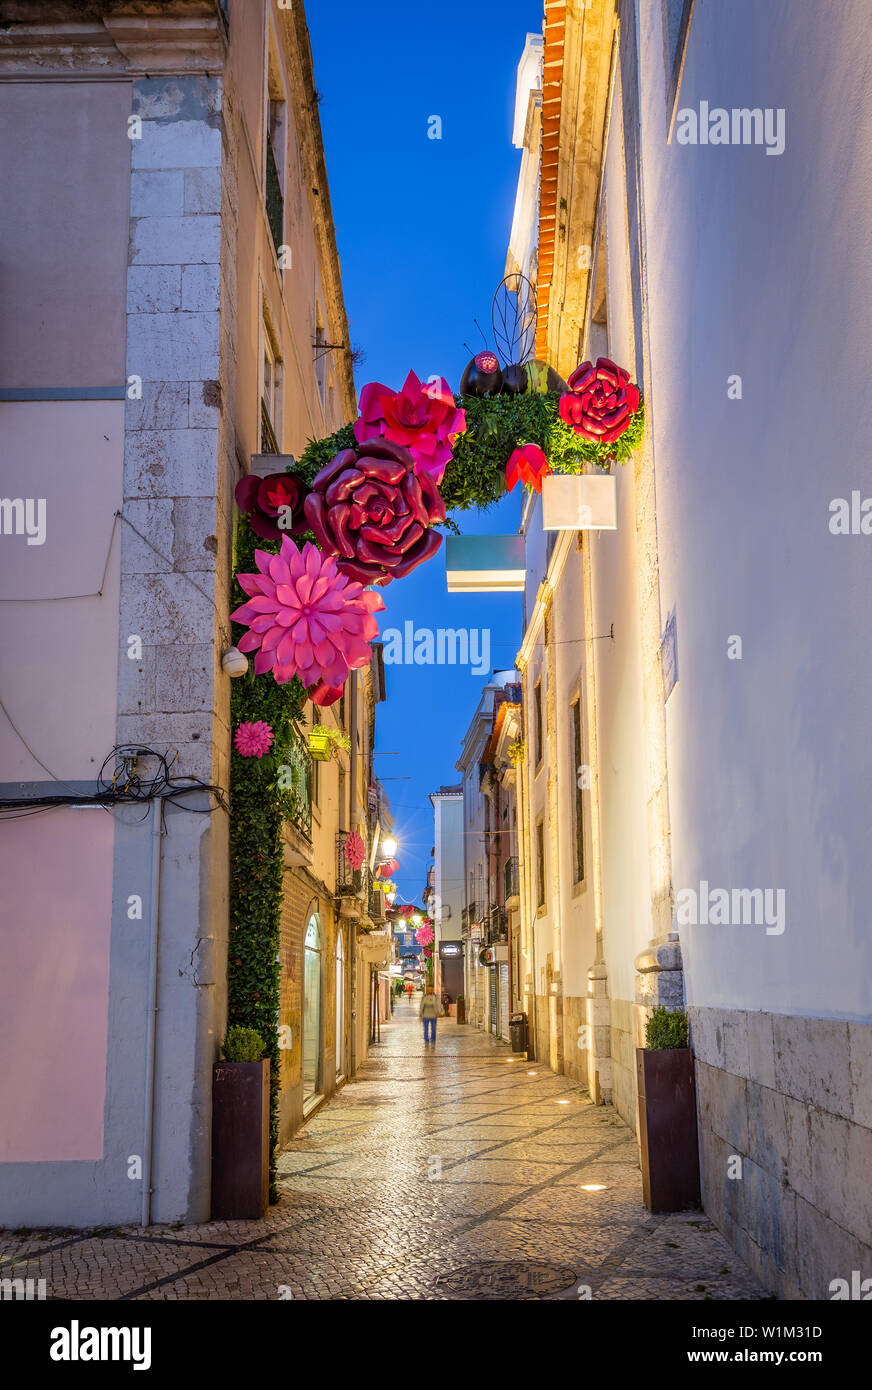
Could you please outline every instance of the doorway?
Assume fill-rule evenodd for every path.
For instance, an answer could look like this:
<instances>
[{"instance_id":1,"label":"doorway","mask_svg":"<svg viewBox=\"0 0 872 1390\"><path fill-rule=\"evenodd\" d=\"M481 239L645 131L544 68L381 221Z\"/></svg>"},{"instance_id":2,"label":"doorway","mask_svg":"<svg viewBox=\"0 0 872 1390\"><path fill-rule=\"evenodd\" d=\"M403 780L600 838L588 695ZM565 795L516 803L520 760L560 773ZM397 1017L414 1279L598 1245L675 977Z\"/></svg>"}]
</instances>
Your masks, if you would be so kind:
<instances>
[{"instance_id":1,"label":"doorway","mask_svg":"<svg viewBox=\"0 0 872 1390\"><path fill-rule=\"evenodd\" d=\"M321 1094L322 1058L322 1039L323 983L321 929L318 914L312 914L306 929L304 948L302 1062L303 1104Z\"/></svg>"},{"instance_id":2,"label":"doorway","mask_svg":"<svg viewBox=\"0 0 872 1390\"><path fill-rule=\"evenodd\" d=\"M498 1018L499 991L498 986L498 969L491 965L488 969L490 996L490 1031L494 1036L499 1034Z\"/></svg>"},{"instance_id":3,"label":"doorway","mask_svg":"<svg viewBox=\"0 0 872 1390\"><path fill-rule=\"evenodd\" d=\"M345 950L344 929L340 926L337 937L335 967L335 998L336 1028L335 1049L337 1078L341 1078L345 1073L346 992L345 981Z\"/></svg>"}]
</instances>

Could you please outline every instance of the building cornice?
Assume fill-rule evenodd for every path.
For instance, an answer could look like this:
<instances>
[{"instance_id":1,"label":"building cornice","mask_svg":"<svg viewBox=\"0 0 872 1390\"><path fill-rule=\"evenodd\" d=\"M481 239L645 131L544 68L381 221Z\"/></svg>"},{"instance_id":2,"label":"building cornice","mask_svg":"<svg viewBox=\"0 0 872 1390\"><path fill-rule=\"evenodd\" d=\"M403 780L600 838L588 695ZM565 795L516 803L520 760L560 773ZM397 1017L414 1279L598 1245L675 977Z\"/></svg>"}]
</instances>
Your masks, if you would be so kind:
<instances>
[{"instance_id":1,"label":"building cornice","mask_svg":"<svg viewBox=\"0 0 872 1390\"><path fill-rule=\"evenodd\" d=\"M183 75L220 72L226 56L226 35L215 5L208 0L169 0L162 6L154 3L147 14L132 0L122 4L108 1L86 5L70 3L37 4L34 0L7 0L1 14L6 26L0 33L0 77L8 80L107 79Z\"/></svg>"}]
</instances>

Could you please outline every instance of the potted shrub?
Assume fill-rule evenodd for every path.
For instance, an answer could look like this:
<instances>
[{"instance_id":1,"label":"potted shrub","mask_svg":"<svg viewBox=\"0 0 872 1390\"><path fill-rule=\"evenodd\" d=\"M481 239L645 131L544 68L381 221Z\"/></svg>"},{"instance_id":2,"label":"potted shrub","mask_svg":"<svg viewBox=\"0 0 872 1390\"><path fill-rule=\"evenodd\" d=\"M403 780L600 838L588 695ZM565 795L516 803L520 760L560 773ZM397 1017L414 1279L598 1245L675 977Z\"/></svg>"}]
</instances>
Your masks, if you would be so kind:
<instances>
[{"instance_id":1,"label":"potted shrub","mask_svg":"<svg viewBox=\"0 0 872 1390\"><path fill-rule=\"evenodd\" d=\"M228 1029L222 1050L223 1058L213 1066L212 1151L212 1219L261 1219L267 1212L269 1189L269 1127L270 1063L260 1034L252 1029L235 1025Z\"/></svg>"},{"instance_id":2,"label":"potted shrub","mask_svg":"<svg viewBox=\"0 0 872 1390\"><path fill-rule=\"evenodd\" d=\"M465 1024L465 999L463 994L458 994L456 1002L456 1020L458 1024Z\"/></svg>"},{"instance_id":3,"label":"potted shrub","mask_svg":"<svg viewBox=\"0 0 872 1390\"><path fill-rule=\"evenodd\" d=\"M669 1011L662 1005L655 1008L646 1025L646 1048L636 1048L638 1108L644 1202L651 1212L679 1211L700 1205L700 1182L693 1056L688 1044L688 1019L683 1011Z\"/></svg>"}]
</instances>

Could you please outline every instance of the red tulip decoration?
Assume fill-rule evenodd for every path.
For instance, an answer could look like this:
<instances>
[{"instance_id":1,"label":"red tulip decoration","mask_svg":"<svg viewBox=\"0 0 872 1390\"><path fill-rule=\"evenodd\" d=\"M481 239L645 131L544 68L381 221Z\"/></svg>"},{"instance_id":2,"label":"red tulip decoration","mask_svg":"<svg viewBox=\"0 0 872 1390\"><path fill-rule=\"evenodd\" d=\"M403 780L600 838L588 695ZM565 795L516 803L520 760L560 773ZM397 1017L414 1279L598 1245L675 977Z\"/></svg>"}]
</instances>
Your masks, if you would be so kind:
<instances>
[{"instance_id":1,"label":"red tulip decoration","mask_svg":"<svg viewBox=\"0 0 872 1390\"><path fill-rule=\"evenodd\" d=\"M445 504L431 475L423 470L416 477L414 456L408 448L383 438L372 438L351 449L341 450L315 477L304 503L305 517L324 553L338 558L338 569L347 577L367 585L389 583L391 579L403 577L438 551L443 536L430 528L445 519Z\"/></svg>"},{"instance_id":2,"label":"red tulip decoration","mask_svg":"<svg viewBox=\"0 0 872 1390\"><path fill-rule=\"evenodd\" d=\"M511 491L520 480L541 494L543 478L550 473L551 469L546 456L540 447L528 442L515 450L509 458L506 468L506 477L507 487Z\"/></svg>"},{"instance_id":3,"label":"red tulip decoration","mask_svg":"<svg viewBox=\"0 0 872 1390\"><path fill-rule=\"evenodd\" d=\"M581 364L568 379L568 390L559 401L559 413L564 422L585 438L595 442L610 443L618 439L629 427L632 417L639 408L640 394L637 386L630 382L629 373L606 358L598 358L595 367L588 361Z\"/></svg>"}]
</instances>

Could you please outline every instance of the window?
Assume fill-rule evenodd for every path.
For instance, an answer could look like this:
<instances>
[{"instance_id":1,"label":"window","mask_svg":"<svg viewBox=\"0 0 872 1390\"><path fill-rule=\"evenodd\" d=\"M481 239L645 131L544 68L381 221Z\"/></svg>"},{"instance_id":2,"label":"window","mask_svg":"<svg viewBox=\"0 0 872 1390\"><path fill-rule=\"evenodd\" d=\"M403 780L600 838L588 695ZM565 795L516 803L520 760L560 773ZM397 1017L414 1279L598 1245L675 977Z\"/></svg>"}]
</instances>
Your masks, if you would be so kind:
<instances>
[{"instance_id":1,"label":"window","mask_svg":"<svg viewBox=\"0 0 872 1390\"><path fill-rule=\"evenodd\" d=\"M693 0L661 0L664 64L666 80L666 102L667 124L670 136L682 78L687 46L687 41L693 7Z\"/></svg>"},{"instance_id":2,"label":"window","mask_svg":"<svg viewBox=\"0 0 872 1390\"><path fill-rule=\"evenodd\" d=\"M580 698L572 705L573 763L575 788L574 807L575 882L579 884L584 878L584 832L583 799L584 789L582 785L583 750L581 717L581 703Z\"/></svg>"},{"instance_id":3,"label":"window","mask_svg":"<svg viewBox=\"0 0 872 1390\"><path fill-rule=\"evenodd\" d=\"M317 386L322 406L325 405L328 350L325 345L327 341L320 302L316 295L315 312L315 335L314 339L315 355L315 370Z\"/></svg>"},{"instance_id":4,"label":"window","mask_svg":"<svg viewBox=\"0 0 872 1390\"><path fill-rule=\"evenodd\" d=\"M281 396L282 366L276 345L265 317L261 325L262 342L261 393L261 453L280 453L281 419Z\"/></svg>"},{"instance_id":5,"label":"window","mask_svg":"<svg viewBox=\"0 0 872 1390\"><path fill-rule=\"evenodd\" d=\"M281 76L281 68L273 35L268 33L267 48L264 121L264 153L263 186L267 218L276 254L283 242L285 169L287 157L286 131L287 127L285 94Z\"/></svg>"},{"instance_id":6,"label":"window","mask_svg":"<svg viewBox=\"0 0 872 1390\"><path fill-rule=\"evenodd\" d=\"M542 701L541 680L536 683L534 691L534 723L535 745L535 765L538 769L542 761L543 753L542 722Z\"/></svg>"},{"instance_id":7,"label":"window","mask_svg":"<svg viewBox=\"0 0 872 1390\"><path fill-rule=\"evenodd\" d=\"M545 877L544 825L541 819L537 824L536 829L537 864L537 907L542 910L545 906L546 900Z\"/></svg>"}]
</instances>

